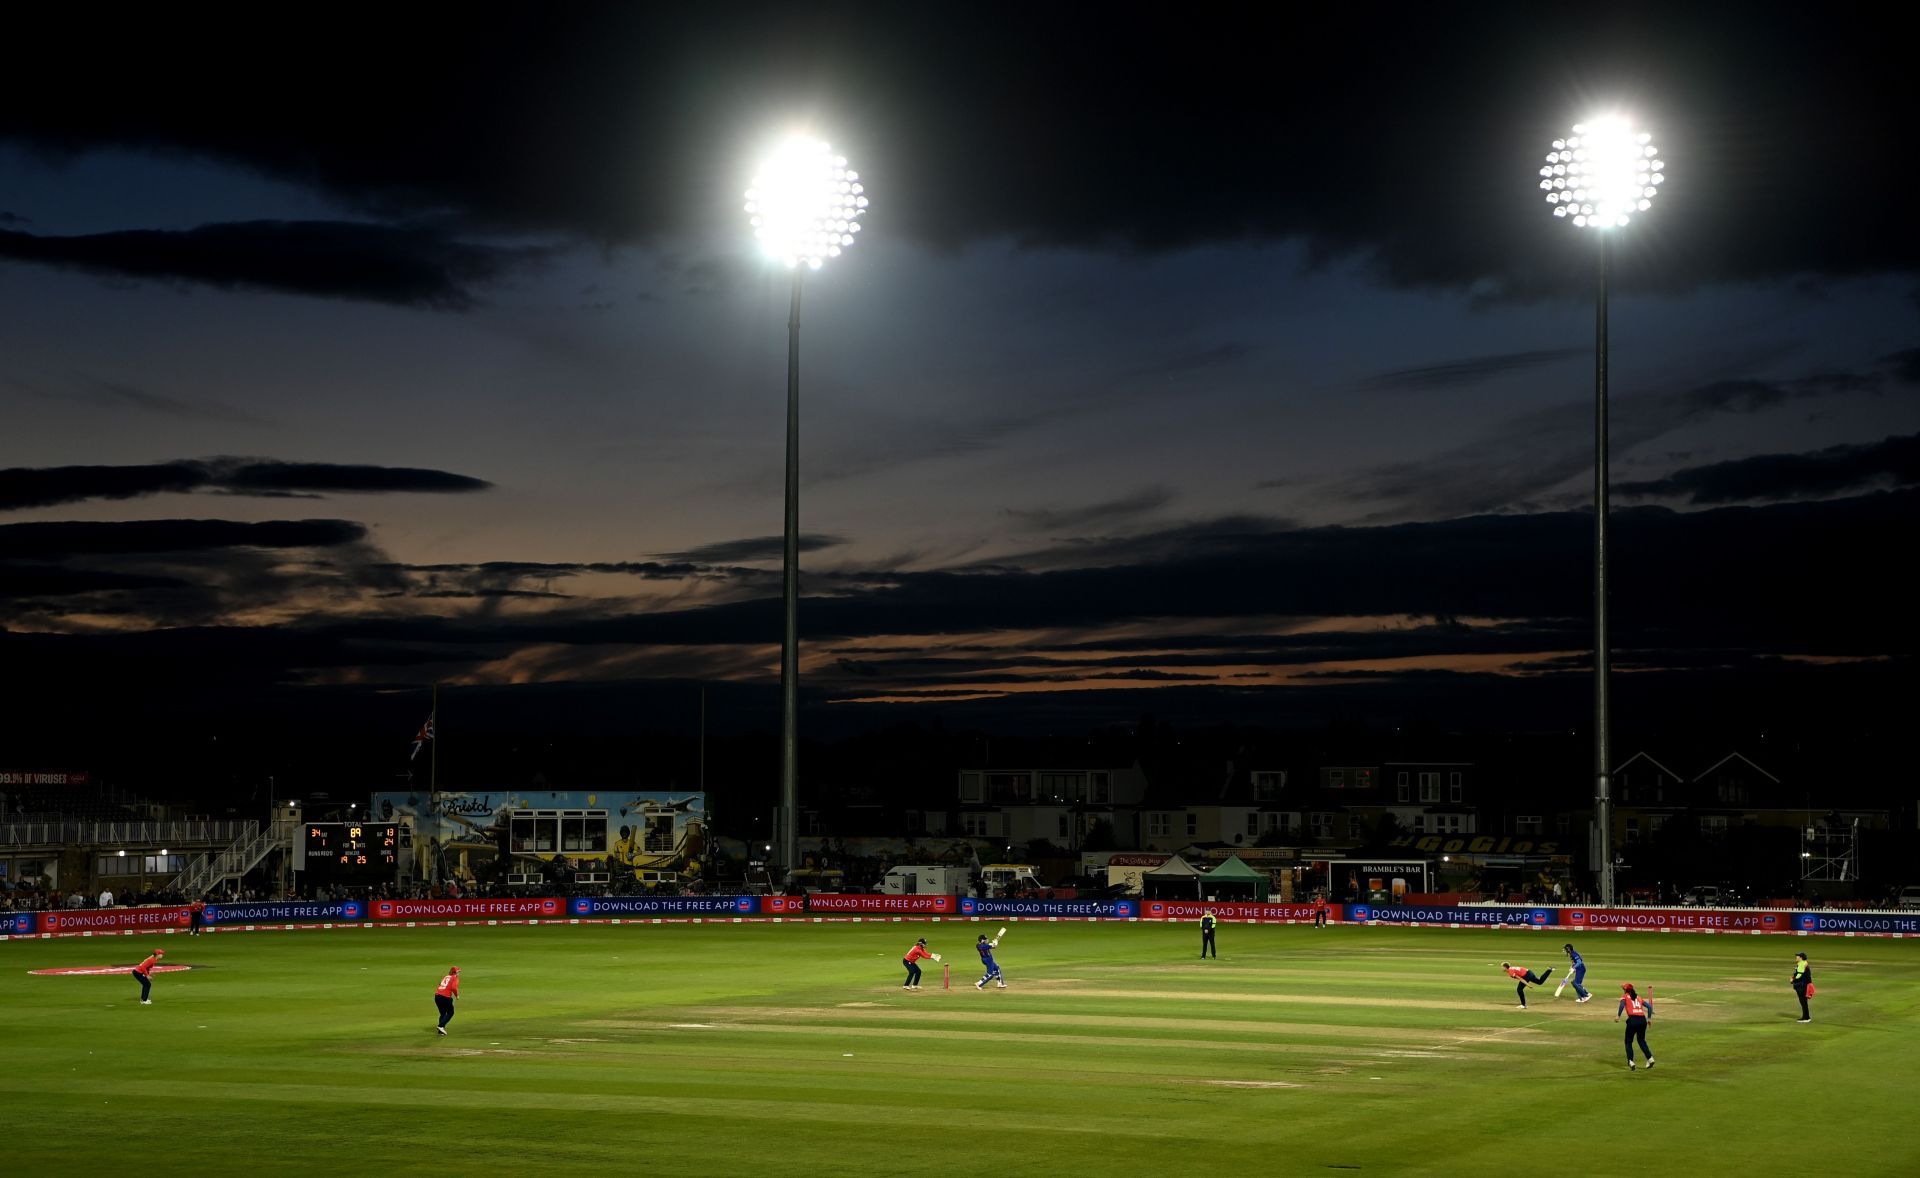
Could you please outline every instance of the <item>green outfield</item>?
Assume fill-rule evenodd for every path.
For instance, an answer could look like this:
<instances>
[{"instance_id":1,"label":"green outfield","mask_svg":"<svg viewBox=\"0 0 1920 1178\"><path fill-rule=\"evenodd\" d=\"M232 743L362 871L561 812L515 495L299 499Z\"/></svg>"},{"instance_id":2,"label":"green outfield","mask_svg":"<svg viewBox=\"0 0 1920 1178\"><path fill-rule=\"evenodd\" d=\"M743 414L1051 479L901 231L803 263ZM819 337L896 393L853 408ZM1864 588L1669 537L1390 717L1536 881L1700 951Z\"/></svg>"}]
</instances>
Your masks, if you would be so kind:
<instances>
[{"instance_id":1,"label":"green outfield","mask_svg":"<svg viewBox=\"0 0 1920 1178\"><path fill-rule=\"evenodd\" d=\"M514 1174L835 1175L921 1173L1144 1175L1174 1172L1609 1175L1792 1172L1920 1174L1920 941L1614 933L1580 938L1596 1000L1583 1006L1538 988L1522 1013L1496 963L1563 966L1562 933L1222 926L1218 961L1198 961L1196 925L1012 923L999 955L1011 988L976 992L975 923L656 924L437 927L13 941L0 945L0 1149L8 1174ZM1627 1072L1613 1013L1622 980L1653 991L1655 1072ZM128 976L32 976L30 969L129 964L159 946L191 971L156 976L151 1007ZM920 934L954 966L954 988L902 992L899 957ZM449 1038L433 1034L432 987L450 963L462 966L463 996ZM1816 967L1815 1023L1800 1026L1788 978L1792 953L1805 949Z\"/></svg>"}]
</instances>

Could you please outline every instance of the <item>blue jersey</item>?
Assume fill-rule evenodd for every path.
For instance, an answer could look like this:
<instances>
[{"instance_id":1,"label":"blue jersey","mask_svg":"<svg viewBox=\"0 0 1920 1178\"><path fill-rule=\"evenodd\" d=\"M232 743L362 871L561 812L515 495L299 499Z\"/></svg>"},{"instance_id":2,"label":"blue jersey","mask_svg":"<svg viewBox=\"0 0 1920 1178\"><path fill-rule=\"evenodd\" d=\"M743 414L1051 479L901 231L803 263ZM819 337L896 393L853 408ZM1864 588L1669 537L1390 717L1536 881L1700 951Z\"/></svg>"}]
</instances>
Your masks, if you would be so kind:
<instances>
[{"instance_id":1,"label":"blue jersey","mask_svg":"<svg viewBox=\"0 0 1920 1178\"><path fill-rule=\"evenodd\" d=\"M976 942L976 947L983 963L990 966L993 964L993 958L992 947L990 943L984 941Z\"/></svg>"},{"instance_id":2,"label":"blue jersey","mask_svg":"<svg viewBox=\"0 0 1920 1178\"><path fill-rule=\"evenodd\" d=\"M1576 970L1582 970L1585 968L1583 959L1577 951L1572 950L1568 950L1572 968Z\"/></svg>"}]
</instances>

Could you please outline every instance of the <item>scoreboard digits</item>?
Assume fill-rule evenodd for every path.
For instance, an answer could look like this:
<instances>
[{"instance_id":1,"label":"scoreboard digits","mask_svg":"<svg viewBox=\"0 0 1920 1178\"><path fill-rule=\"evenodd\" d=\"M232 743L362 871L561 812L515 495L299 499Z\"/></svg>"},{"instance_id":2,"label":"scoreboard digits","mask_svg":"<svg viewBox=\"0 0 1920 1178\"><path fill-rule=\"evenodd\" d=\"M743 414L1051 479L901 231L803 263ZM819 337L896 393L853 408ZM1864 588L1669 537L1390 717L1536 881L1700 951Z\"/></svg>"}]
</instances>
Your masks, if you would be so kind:
<instances>
[{"instance_id":1,"label":"scoreboard digits","mask_svg":"<svg viewBox=\"0 0 1920 1178\"><path fill-rule=\"evenodd\" d=\"M306 823L305 840L308 870L339 877L362 875L383 878L391 874L398 862L400 829L396 824L334 823Z\"/></svg>"}]
</instances>

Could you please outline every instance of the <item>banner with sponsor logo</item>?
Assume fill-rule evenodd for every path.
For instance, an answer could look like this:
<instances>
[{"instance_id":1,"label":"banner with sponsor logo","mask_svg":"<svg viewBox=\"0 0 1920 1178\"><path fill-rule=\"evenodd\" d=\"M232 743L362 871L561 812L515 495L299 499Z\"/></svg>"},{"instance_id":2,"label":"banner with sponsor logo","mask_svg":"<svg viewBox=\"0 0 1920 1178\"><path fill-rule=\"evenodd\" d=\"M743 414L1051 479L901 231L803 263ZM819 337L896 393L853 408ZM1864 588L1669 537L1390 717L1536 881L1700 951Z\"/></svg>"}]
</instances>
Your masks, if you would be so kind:
<instances>
[{"instance_id":1,"label":"banner with sponsor logo","mask_svg":"<svg viewBox=\"0 0 1920 1178\"><path fill-rule=\"evenodd\" d=\"M1220 920L1261 921L1294 920L1312 922L1319 907L1313 903L1239 902L1210 903L1190 900L1173 901L1148 900L1140 903L1140 915L1146 919L1195 920L1210 912ZM1327 908L1329 922L1341 920L1341 905L1331 904Z\"/></svg>"},{"instance_id":2,"label":"banner with sponsor logo","mask_svg":"<svg viewBox=\"0 0 1920 1178\"><path fill-rule=\"evenodd\" d=\"M36 931L49 933L112 932L131 930L155 931L170 928L187 928L189 923L188 910L185 906L46 911L36 914Z\"/></svg>"},{"instance_id":3,"label":"banner with sponsor logo","mask_svg":"<svg viewBox=\"0 0 1920 1178\"><path fill-rule=\"evenodd\" d=\"M83 785L89 782L89 774L84 771L40 771L0 770L0 786L15 785L39 785L44 786Z\"/></svg>"},{"instance_id":4,"label":"banner with sponsor logo","mask_svg":"<svg viewBox=\"0 0 1920 1178\"><path fill-rule=\"evenodd\" d=\"M960 915L1035 917L1062 917L1096 919L1129 919L1139 916L1139 903L1131 900L1027 900L962 897L958 899Z\"/></svg>"},{"instance_id":5,"label":"banner with sponsor logo","mask_svg":"<svg viewBox=\"0 0 1920 1178\"><path fill-rule=\"evenodd\" d=\"M1494 927L1550 926L1555 924L1555 910L1547 908L1505 908L1474 906L1454 907L1446 906L1388 905L1346 904L1347 920L1356 922L1441 924L1455 924Z\"/></svg>"},{"instance_id":6,"label":"banner with sponsor logo","mask_svg":"<svg viewBox=\"0 0 1920 1178\"><path fill-rule=\"evenodd\" d=\"M1920 936L1920 913L1901 914L1881 913L1854 913L1821 911L1808 913L1793 913L1791 923L1795 931L1822 933L1903 934Z\"/></svg>"},{"instance_id":7,"label":"banner with sponsor logo","mask_svg":"<svg viewBox=\"0 0 1920 1178\"><path fill-rule=\"evenodd\" d=\"M401 900L375 900L370 903L370 913L375 920L520 919L550 919L565 916L566 902L557 897Z\"/></svg>"},{"instance_id":8,"label":"banner with sponsor logo","mask_svg":"<svg viewBox=\"0 0 1920 1178\"><path fill-rule=\"evenodd\" d=\"M578 897L569 901L569 913L576 917L611 917L633 915L690 915L743 916L756 914L756 896L632 896L628 897Z\"/></svg>"},{"instance_id":9,"label":"banner with sponsor logo","mask_svg":"<svg viewBox=\"0 0 1920 1178\"><path fill-rule=\"evenodd\" d=\"M357 921L366 919L367 904L358 900L321 902L279 902L208 904L204 911L204 921L208 926L254 923L278 923L316 921Z\"/></svg>"},{"instance_id":10,"label":"banner with sponsor logo","mask_svg":"<svg viewBox=\"0 0 1920 1178\"><path fill-rule=\"evenodd\" d=\"M30 912L9 913L0 918L0 935L29 936L34 932L34 914Z\"/></svg>"},{"instance_id":11,"label":"banner with sponsor logo","mask_svg":"<svg viewBox=\"0 0 1920 1178\"><path fill-rule=\"evenodd\" d=\"M817 893L803 898L805 905L804 911L812 915L847 914L882 914L897 915L920 914L953 914L958 912L958 899L951 895L913 895L909 896ZM762 905L765 911L776 911L772 907Z\"/></svg>"},{"instance_id":12,"label":"banner with sponsor logo","mask_svg":"<svg viewBox=\"0 0 1920 1178\"><path fill-rule=\"evenodd\" d=\"M1609 909L1575 907L1559 909L1559 924L1575 928L1697 931L1782 932L1791 931L1793 914L1774 910L1754 911L1698 909L1615 908Z\"/></svg>"}]
</instances>

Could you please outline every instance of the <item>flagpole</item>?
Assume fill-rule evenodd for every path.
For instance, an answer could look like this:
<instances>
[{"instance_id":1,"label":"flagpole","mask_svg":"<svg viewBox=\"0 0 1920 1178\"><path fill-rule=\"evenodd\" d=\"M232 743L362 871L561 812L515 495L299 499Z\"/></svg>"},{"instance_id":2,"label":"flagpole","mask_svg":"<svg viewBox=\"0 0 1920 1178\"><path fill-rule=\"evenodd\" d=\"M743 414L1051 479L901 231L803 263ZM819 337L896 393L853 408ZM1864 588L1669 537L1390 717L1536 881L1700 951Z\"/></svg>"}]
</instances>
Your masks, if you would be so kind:
<instances>
[{"instance_id":1,"label":"flagpole","mask_svg":"<svg viewBox=\"0 0 1920 1178\"><path fill-rule=\"evenodd\" d=\"M438 691L439 685L436 681L432 689L429 723L430 769L429 800L428 804L430 864L429 881L430 889L439 884L442 850L438 838L440 824L438 820L437 803L437 753L440 742L437 723Z\"/></svg>"}]
</instances>

